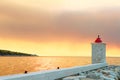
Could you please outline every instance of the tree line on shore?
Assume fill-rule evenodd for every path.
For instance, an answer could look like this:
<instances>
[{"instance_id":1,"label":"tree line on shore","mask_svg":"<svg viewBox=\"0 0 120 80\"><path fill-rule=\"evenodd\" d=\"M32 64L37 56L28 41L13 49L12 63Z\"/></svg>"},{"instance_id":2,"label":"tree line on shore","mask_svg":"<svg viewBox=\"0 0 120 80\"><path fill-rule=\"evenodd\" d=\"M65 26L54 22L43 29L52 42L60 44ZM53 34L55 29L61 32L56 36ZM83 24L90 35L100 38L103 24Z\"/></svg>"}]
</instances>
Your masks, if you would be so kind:
<instances>
[{"instance_id":1,"label":"tree line on shore","mask_svg":"<svg viewBox=\"0 0 120 80\"><path fill-rule=\"evenodd\" d=\"M34 54L20 53L22 52L15 52L7 50L0 50L0 56L38 56Z\"/></svg>"}]
</instances>

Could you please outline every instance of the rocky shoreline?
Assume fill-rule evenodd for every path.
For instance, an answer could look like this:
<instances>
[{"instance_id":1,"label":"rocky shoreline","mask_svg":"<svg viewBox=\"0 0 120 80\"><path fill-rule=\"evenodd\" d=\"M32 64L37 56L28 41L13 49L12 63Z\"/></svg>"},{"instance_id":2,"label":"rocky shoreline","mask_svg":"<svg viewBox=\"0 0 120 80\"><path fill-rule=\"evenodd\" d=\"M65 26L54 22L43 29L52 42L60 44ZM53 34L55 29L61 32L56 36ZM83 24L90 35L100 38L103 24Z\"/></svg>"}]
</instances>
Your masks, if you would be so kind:
<instances>
[{"instance_id":1,"label":"rocky shoreline","mask_svg":"<svg viewBox=\"0 0 120 80\"><path fill-rule=\"evenodd\" d=\"M110 65L99 69L98 69L85 72L82 72L76 75L63 78L62 80L120 80L120 66Z\"/></svg>"}]
</instances>

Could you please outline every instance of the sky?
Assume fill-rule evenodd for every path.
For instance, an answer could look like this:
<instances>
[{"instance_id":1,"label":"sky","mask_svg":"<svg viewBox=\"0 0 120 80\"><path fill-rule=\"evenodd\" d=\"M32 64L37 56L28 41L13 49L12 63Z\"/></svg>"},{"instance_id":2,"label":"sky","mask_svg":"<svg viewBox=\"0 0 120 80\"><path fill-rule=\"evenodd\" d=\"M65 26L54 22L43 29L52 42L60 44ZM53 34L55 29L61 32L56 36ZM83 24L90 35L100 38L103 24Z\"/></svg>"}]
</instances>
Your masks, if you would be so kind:
<instances>
[{"instance_id":1,"label":"sky","mask_svg":"<svg viewBox=\"0 0 120 80\"><path fill-rule=\"evenodd\" d=\"M93 43L97 37L98 33L99 34L103 42L107 44L107 56L116 57L120 57L120 42L119 44L120 38L119 36L120 32L120 1L118 0L0 0L0 49L15 51L19 52L23 52L32 54L36 54L42 56L91 56L91 43Z\"/></svg>"}]
</instances>

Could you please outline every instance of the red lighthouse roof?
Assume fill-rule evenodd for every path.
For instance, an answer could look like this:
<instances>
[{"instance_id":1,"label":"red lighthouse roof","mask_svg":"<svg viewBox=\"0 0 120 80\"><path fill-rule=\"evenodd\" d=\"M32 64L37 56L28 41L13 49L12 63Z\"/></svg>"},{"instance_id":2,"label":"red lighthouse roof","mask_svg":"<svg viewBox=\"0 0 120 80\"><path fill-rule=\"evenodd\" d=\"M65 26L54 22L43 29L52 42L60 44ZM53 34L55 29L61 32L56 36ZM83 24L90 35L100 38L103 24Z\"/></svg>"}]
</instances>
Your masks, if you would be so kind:
<instances>
[{"instance_id":1,"label":"red lighthouse roof","mask_svg":"<svg viewBox=\"0 0 120 80\"><path fill-rule=\"evenodd\" d=\"M102 41L100 37L99 38L99 34L98 37L95 41L95 43L102 43Z\"/></svg>"}]
</instances>

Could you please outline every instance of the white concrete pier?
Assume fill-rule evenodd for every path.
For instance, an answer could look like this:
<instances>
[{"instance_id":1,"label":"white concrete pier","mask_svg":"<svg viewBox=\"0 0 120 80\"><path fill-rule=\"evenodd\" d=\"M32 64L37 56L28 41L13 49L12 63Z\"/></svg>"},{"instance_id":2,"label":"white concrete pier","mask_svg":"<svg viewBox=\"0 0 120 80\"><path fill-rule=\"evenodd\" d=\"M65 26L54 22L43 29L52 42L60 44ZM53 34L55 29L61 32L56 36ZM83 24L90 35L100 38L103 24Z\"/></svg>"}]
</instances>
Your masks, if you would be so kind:
<instances>
[{"instance_id":1,"label":"white concrete pier","mask_svg":"<svg viewBox=\"0 0 120 80\"><path fill-rule=\"evenodd\" d=\"M92 64L84 66L80 66L68 68L59 69L53 70L44 71L42 72L43 71L38 72L34 72L26 74L20 74L14 75L4 76L0 77L0 80L55 80L56 79L65 77L77 74L83 72L96 69L103 67L108 66L107 63L99 63L97 64Z\"/></svg>"}]
</instances>

